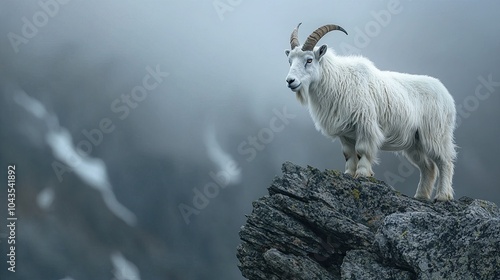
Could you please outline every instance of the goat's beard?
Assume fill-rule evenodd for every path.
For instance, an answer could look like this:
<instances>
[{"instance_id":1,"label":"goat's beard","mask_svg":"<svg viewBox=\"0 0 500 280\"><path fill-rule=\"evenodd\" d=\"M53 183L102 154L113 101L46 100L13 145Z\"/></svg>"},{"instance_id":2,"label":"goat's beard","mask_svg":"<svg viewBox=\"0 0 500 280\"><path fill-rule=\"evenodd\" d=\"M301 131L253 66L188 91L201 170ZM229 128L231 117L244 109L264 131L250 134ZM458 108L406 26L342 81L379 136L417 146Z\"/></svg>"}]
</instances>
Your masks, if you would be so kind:
<instances>
[{"instance_id":1,"label":"goat's beard","mask_svg":"<svg viewBox=\"0 0 500 280\"><path fill-rule=\"evenodd\" d=\"M303 105L307 105L308 101L307 99L308 95L308 90L304 87L302 88L296 92L296 97L301 104Z\"/></svg>"}]
</instances>

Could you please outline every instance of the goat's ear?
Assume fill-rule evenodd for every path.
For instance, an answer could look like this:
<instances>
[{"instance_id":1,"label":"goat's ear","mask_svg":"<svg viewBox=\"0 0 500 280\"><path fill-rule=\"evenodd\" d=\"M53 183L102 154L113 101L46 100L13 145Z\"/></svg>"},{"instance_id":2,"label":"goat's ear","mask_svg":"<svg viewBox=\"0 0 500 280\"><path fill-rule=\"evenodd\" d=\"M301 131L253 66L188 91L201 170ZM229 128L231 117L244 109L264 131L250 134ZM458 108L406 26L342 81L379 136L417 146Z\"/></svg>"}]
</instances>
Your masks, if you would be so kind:
<instances>
[{"instance_id":1,"label":"goat's ear","mask_svg":"<svg viewBox=\"0 0 500 280\"><path fill-rule=\"evenodd\" d=\"M323 45L318 49L315 51L315 55L316 59L320 59L327 51L328 47L325 43L325 45Z\"/></svg>"},{"instance_id":2,"label":"goat's ear","mask_svg":"<svg viewBox=\"0 0 500 280\"><path fill-rule=\"evenodd\" d=\"M287 48L285 51L286 56L288 57L290 52L289 48L288 50Z\"/></svg>"}]
</instances>

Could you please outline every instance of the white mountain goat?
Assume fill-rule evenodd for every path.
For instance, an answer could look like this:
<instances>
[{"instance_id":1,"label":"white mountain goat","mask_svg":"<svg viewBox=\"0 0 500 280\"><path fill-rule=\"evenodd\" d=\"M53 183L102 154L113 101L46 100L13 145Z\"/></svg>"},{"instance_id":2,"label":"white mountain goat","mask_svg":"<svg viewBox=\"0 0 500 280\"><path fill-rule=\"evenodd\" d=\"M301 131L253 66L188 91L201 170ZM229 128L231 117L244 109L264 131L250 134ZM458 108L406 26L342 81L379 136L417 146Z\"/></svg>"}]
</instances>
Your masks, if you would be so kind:
<instances>
[{"instance_id":1,"label":"white mountain goat","mask_svg":"<svg viewBox=\"0 0 500 280\"><path fill-rule=\"evenodd\" d=\"M420 171L420 179L415 198L429 200L436 180L438 181L435 199L440 201L453 200L452 179L456 154L453 136L456 112L453 98L439 80L428 76L384 71L379 70L368 59L358 56L339 56L325 45L315 47L318 41L327 33L333 30L339 30L347 34L342 27L335 25L326 25L319 28L312 33L301 47L298 40L298 31L300 24L293 30L290 38L291 50L286 50L290 65L290 69L286 81L301 103L308 106L311 115L317 129L333 139L339 136L346 161L346 173L356 177L373 176L372 164L377 162L376 156L379 149L391 151L401 151Z\"/></svg>"}]
</instances>

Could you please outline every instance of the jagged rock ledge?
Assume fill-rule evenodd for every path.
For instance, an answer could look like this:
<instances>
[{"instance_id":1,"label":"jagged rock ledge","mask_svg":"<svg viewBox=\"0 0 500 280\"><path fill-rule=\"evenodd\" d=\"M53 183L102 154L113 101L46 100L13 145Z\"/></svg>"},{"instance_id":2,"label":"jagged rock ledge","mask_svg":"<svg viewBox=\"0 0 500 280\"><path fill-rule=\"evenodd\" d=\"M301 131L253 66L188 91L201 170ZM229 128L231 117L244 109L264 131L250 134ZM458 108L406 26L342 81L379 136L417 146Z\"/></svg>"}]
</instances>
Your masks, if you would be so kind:
<instances>
[{"instance_id":1,"label":"jagged rock ledge","mask_svg":"<svg viewBox=\"0 0 500 280\"><path fill-rule=\"evenodd\" d=\"M373 178L355 179L340 172L327 170L323 172L311 167L304 168L286 161L282 166L283 176L275 179L269 189L269 195L261 198L253 203L253 211L240 231L241 243L236 251L243 276L249 279L308 279L500 279L500 211L494 203L465 197L451 202L423 202L403 195L384 183Z\"/></svg>"}]
</instances>

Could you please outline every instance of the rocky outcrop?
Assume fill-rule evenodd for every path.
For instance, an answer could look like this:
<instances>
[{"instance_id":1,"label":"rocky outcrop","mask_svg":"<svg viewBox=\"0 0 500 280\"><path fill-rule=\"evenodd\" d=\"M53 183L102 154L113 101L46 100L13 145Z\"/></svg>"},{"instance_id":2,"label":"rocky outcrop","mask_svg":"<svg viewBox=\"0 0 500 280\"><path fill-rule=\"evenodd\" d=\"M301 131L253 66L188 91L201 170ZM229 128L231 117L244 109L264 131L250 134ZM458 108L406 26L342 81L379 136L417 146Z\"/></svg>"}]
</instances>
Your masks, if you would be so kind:
<instances>
[{"instance_id":1,"label":"rocky outcrop","mask_svg":"<svg viewBox=\"0 0 500 280\"><path fill-rule=\"evenodd\" d=\"M288 162L283 164L283 177L275 179L269 189L269 195L261 198L253 203L253 210L240 232L241 242L237 250L240 270L245 278L252 279L378 279L500 279L500 211L494 203L465 197L451 202L424 202L403 195L384 183L373 178L356 179L337 171L321 171L311 167L303 168Z\"/></svg>"}]
</instances>

